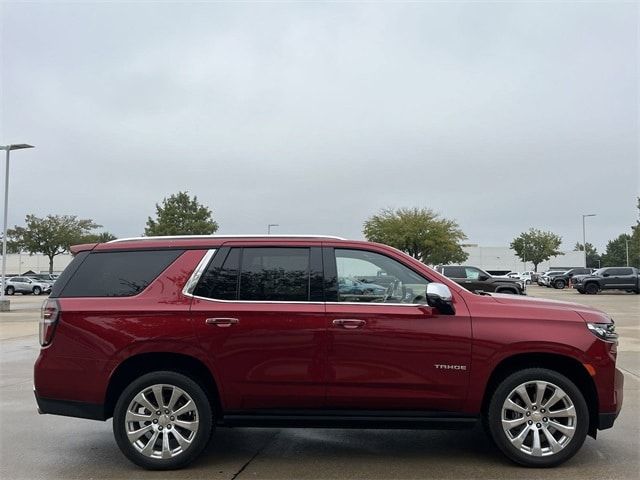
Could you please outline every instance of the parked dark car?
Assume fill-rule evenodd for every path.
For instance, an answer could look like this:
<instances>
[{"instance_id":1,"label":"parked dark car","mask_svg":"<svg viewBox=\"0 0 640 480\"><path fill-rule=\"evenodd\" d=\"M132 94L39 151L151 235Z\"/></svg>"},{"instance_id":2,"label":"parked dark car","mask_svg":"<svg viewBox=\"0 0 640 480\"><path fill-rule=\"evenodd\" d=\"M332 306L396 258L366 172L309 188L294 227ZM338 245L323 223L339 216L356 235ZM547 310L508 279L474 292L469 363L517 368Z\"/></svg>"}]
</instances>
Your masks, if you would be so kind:
<instances>
[{"instance_id":1,"label":"parked dark car","mask_svg":"<svg viewBox=\"0 0 640 480\"><path fill-rule=\"evenodd\" d=\"M439 266L437 271L450 278L472 292L480 291L500 293L517 294L526 294L526 288L524 280L508 278L509 277L493 277L485 271L473 266Z\"/></svg>"},{"instance_id":2,"label":"parked dark car","mask_svg":"<svg viewBox=\"0 0 640 480\"><path fill-rule=\"evenodd\" d=\"M575 275L589 275L594 271L590 268L578 267L565 271L560 275L555 275L551 281L552 286L557 289L564 289L572 280Z\"/></svg>"},{"instance_id":3,"label":"parked dark car","mask_svg":"<svg viewBox=\"0 0 640 480\"><path fill-rule=\"evenodd\" d=\"M110 419L117 445L132 462L149 469L166 470L184 467L201 454L220 427L315 428L470 428L481 423L499 450L513 461L528 467L552 467L569 459L581 448L587 436L612 427L622 407L624 376L616 367L617 335L611 316L587 306L512 295L473 293L406 254L380 244L329 237L272 235L259 237L148 237L72 247L75 257L61 275L40 312L40 352L34 367L34 393L40 412L99 420ZM338 279L372 276L392 280L383 298L356 301L339 293ZM73 434L77 423L40 420L41 428L54 428L61 437ZM40 446L52 460L70 454L63 442ZM92 435L86 448L103 448L104 440ZM541 477L540 470L527 476Z\"/></svg>"},{"instance_id":4,"label":"parked dark car","mask_svg":"<svg viewBox=\"0 0 640 480\"><path fill-rule=\"evenodd\" d=\"M596 294L601 291L606 290L623 290L629 292L640 293L640 282L638 269L631 267L608 267L599 269L592 275L584 277L580 277L576 279L575 287L578 292L582 294Z\"/></svg>"}]
</instances>

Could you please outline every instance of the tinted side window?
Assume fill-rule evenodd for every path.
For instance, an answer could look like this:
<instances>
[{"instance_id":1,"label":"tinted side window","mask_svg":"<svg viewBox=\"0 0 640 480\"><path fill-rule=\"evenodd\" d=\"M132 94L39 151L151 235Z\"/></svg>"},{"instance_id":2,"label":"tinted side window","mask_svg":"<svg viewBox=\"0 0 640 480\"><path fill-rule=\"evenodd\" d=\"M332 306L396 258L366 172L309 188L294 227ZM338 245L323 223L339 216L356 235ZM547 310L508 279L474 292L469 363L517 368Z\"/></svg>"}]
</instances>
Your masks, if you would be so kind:
<instances>
[{"instance_id":1,"label":"tinted side window","mask_svg":"<svg viewBox=\"0 0 640 480\"><path fill-rule=\"evenodd\" d=\"M225 300L235 300L237 296L239 267L240 263L240 248L233 248L228 253L226 257L221 264L215 256L213 260L194 291L194 295L204 297ZM222 254L223 250L218 253Z\"/></svg>"},{"instance_id":2,"label":"tinted side window","mask_svg":"<svg viewBox=\"0 0 640 480\"><path fill-rule=\"evenodd\" d=\"M632 269L630 268L611 268L606 272L610 275L614 275L618 276L625 275L631 275L632 273Z\"/></svg>"},{"instance_id":3,"label":"tinted side window","mask_svg":"<svg viewBox=\"0 0 640 480\"><path fill-rule=\"evenodd\" d=\"M451 267L444 267L444 275L450 278L466 278L466 272L464 267L458 267L455 266Z\"/></svg>"},{"instance_id":4,"label":"tinted side window","mask_svg":"<svg viewBox=\"0 0 640 480\"><path fill-rule=\"evenodd\" d=\"M115 297L132 296L141 292L164 270L178 257L182 254L183 250L157 250L153 251L99 252L91 252L79 266L73 275L63 288L60 297Z\"/></svg>"},{"instance_id":5,"label":"tinted side window","mask_svg":"<svg viewBox=\"0 0 640 480\"><path fill-rule=\"evenodd\" d=\"M239 292L238 300L297 301L308 301L310 289L310 253L309 248L244 248L242 256Z\"/></svg>"}]
</instances>

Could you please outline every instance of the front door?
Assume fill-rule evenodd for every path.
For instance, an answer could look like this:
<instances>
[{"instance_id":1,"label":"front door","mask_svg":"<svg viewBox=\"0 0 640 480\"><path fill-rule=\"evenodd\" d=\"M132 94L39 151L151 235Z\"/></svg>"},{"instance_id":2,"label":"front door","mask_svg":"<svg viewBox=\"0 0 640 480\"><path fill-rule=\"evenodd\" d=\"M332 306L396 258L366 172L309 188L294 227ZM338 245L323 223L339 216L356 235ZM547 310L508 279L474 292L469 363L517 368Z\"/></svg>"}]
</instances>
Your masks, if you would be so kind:
<instances>
[{"instance_id":1,"label":"front door","mask_svg":"<svg viewBox=\"0 0 640 480\"><path fill-rule=\"evenodd\" d=\"M444 315L424 303L428 280L396 259L371 250L327 248L325 252L325 273L329 284L332 280L337 285L335 302L326 302L329 331L327 408L347 408L373 410L428 410L457 411L466 397L471 351L471 326L470 317L463 301L455 298L456 315ZM354 294L347 286L356 281L360 285Z\"/></svg>"},{"instance_id":2,"label":"front door","mask_svg":"<svg viewBox=\"0 0 640 480\"><path fill-rule=\"evenodd\" d=\"M220 384L223 406L227 412L255 409L292 409L321 407L324 399L326 321L322 296L322 264L320 247L282 247L228 248L218 250L195 288L191 311L200 341L208 353Z\"/></svg>"}]
</instances>

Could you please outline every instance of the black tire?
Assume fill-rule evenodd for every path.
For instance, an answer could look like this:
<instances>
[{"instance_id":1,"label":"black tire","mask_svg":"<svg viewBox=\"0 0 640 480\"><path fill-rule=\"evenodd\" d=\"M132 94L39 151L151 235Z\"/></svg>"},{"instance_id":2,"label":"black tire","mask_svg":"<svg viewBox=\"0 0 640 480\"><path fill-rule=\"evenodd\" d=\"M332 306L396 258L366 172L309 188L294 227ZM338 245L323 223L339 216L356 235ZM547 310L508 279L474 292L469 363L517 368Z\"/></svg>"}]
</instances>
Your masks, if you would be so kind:
<instances>
[{"instance_id":1,"label":"black tire","mask_svg":"<svg viewBox=\"0 0 640 480\"><path fill-rule=\"evenodd\" d=\"M32 291L33 291L33 294L37 296L41 295L42 291L41 287L35 286Z\"/></svg>"},{"instance_id":2,"label":"black tire","mask_svg":"<svg viewBox=\"0 0 640 480\"><path fill-rule=\"evenodd\" d=\"M158 371L143 375L127 386L120 396L115 406L113 420L113 430L116 441L123 454L135 464L149 470L172 470L184 467L196 459L206 447L212 435L214 426L211 402L202 387L192 379L182 374L171 371ZM125 419L129 406L138 393L149 387L159 384L178 387L189 395L196 406L199 423L191 444L186 450L171 458L152 458L141 453L128 439L126 429L127 423ZM163 434L168 436L169 431L165 430Z\"/></svg>"},{"instance_id":3,"label":"black tire","mask_svg":"<svg viewBox=\"0 0 640 480\"><path fill-rule=\"evenodd\" d=\"M501 288L503 289L498 289L497 288L496 293L506 294L510 294L517 295L518 293L515 289L507 288Z\"/></svg>"},{"instance_id":4,"label":"black tire","mask_svg":"<svg viewBox=\"0 0 640 480\"><path fill-rule=\"evenodd\" d=\"M599 290L599 288L597 284L593 282L589 283L587 283L584 288L586 294L593 295L597 294Z\"/></svg>"},{"instance_id":5,"label":"black tire","mask_svg":"<svg viewBox=\"0 0 640 480\"><path fill-rule=\"evenodd\" d=\"M8 286L6 289L6 295L10 295L10 296L14 295L15 291L15 288L12 286Z\"/></svg>"},{"instance_id":6,"label":"black tire","mask_svg":"<svg viewBox=\"0 0 640 480\"><path fill-rule=\"evenodd\" d=\"M566 286L566 282L563 280L555 280L553 284L554 288L559 289L564 289Z\"/></svg>"},{"instance_id":7,"label":"black tire","mask_svg":"<svg viewBox=\"0 0 640 480\"><path fill-rule=\"evenodd\" d=\"M542 368L529 368L512 373L501 382L493 393L486 415L492 438L500 450L512 461L524 466L542 468L557 466L570 458L580 449L586 438L589 428L589 411L583 395L573 382L563 375L555 371ZM573 436L559 452L544 456L534 456L524 452L514 446L509 439L502 426L502 406L513 390L524 383L537 381L548 382L560 388L570 399L575 409L576 417L576 424Z\"/></svg>"},{"instance_id":8,"label":"black tire","mask_svg":"<svg viewBox=\"0 0 640 480\"><path fill-rule=\"evenodd\" d=\"M579 292L577 293L584 294L585 294L585 291L582 289L575 289Z\"/></svg>"}]
</instances>

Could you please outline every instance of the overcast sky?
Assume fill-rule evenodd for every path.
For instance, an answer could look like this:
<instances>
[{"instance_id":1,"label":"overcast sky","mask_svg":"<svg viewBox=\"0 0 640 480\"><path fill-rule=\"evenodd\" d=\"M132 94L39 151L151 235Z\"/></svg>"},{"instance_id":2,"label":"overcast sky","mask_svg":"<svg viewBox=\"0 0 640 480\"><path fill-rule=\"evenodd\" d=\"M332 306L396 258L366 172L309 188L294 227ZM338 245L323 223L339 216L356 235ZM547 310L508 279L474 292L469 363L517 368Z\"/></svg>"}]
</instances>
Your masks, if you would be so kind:
<instances>
[{"instance_id":1,"label":"overcast sky","mask_svg":"<svg viewBox=\"0 0 640 480\"><path fill-rule=\"evenodd\" d=\"M184 189L212 208L221 233L264 233L268 223L280 223L279 233L325 233L361 239L363 219L385 207L426 206L458 221L471 242L489 246L507 245L517 233L535 227L560 233L568 250L581 238L581 213L597 213L588 220L587 238L600 248L635 222L640 179L638 152L638 6L634 3L411 3L407 4L175 3L2 3L1 125L0 143L31 142L37 149L14 152L11 163L10 226L23 221L25 214L71 214L93 219L118 236L140 235L156 201Z\"/></svg>"}]
</instances>

